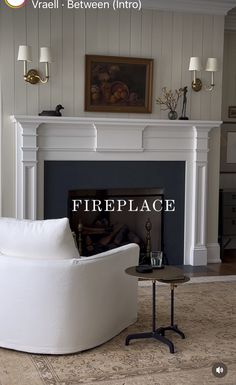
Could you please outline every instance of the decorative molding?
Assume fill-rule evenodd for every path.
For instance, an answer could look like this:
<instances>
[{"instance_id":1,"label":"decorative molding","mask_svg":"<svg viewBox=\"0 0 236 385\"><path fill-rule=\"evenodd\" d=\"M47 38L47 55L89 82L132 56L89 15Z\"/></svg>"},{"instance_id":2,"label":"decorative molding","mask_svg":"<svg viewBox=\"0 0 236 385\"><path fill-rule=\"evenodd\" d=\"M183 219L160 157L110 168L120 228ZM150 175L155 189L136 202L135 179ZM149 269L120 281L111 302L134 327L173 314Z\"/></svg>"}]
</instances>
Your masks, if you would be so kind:
<instances>
[{"instance_id":1,"label":"decorative molding","mask_svg":"<svg viewBox=\"0 0 236 385\"><path fill-rule=\"evenodd\" d=\"M121 161L125 160L140 161L185 161L186 166L185 173L185 220L184 263L194 265L206 265L208 260L208 248L206 244L207 200L208 136L209 131L215 127L220 127L221 121L174 121L149 118L145 119L90 117L60 117L16 116L11 118L15 124L16 132L16 146L17 150L16 163L17 178L16 185L16 216L20 218L39 219L43 218L44 206L44 161L51 160L100 160L109 161L116 160ZM213 253L213 246L209 250Z\"/></svg>"},{"instance_id":2,"label":"decorative molding","mask_svg":"<svg viewBox=\"0 0 236 385\"><path fill-rule=\"evenodd\" d=\"M158 9L172 11L178 11L192 13L207 14L222 15L226 15L228 11L235 7L236 7L236 3L235 0L177 0L142 0L142 4L143 8L152 9Z\"/></svg>"},{"instance_id":3,"label":"decorative molding","mask_svg":"<svg viewBox=\"0 0 236 385\"><path fill-rule=\"evenodd\" d=\"M57 117L41 116L19 115L13 115L10 117L12 122L17 123L24 126L26 131L27 128L36 128L43 124L48 124L57 128L63 127L70 125L79 125L79 129L95 128L99 125L106 126L130 126L138 130L143 129L149 127L154 127L158 126L167 127L177 131L179 134L179 128L192 127L203 128L209 128L218 127L222 123L221 121L203 120L176 120L156 119L152 117L144 119L145 118L121 118L118 116L113 115L113 118L101 117L90 117L86 116L74 117ZM23 135L27 135L24 131ZM30 132L27 133L30 135Z\"/></svg>"}]
</instances>

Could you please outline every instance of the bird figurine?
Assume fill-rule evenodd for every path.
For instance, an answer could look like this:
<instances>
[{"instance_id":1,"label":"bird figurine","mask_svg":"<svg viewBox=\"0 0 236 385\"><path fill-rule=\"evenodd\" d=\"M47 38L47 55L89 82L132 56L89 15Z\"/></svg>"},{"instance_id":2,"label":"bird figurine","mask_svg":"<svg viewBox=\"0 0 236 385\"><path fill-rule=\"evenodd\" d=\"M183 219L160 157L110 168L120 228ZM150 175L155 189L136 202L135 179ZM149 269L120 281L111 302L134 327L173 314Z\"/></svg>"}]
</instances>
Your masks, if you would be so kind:
<instances>
[{"instance_id":1,"label":"bird figurine","mask_svg":"<svg viewBox=\"0 0 236 385\"><path fill-rule=\"evenodd\" d=\"M59 111L65 108L60 104L56 106L55 110L43 110L40 114L39 112L39 116L62 116L61 112Z\"/></svg>"}]
</instances>

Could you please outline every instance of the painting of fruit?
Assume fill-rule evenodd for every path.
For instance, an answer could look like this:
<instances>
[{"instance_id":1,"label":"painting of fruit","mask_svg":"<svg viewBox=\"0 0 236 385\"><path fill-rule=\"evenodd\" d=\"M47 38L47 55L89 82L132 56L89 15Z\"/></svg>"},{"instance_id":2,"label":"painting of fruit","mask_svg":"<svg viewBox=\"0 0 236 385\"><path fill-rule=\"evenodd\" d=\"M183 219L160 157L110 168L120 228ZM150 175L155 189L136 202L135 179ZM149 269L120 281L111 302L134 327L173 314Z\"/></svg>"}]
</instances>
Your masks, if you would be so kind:
<instances>
[{"instance_id":1,"label":"painting of fruit","mask_svg":"<svg viewBox=\"0 0 236 385\"><path fill-rule=\"evenodd\" d=\"M151 112L152 102L152 83L153 59L143 59L94 55L86 55L86 68L85 91L85 110L90 111L130 112Z\"/></svg>"}]
</instances>

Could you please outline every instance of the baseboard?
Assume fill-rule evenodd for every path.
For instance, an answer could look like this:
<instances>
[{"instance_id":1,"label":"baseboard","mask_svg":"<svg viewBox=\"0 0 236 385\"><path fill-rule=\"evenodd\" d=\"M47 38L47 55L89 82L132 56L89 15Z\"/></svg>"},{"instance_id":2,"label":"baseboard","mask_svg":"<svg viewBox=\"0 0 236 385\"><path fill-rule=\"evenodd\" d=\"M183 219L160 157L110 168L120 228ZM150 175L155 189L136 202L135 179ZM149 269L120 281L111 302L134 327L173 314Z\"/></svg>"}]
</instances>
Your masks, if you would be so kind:
<instances>
[{"instance_id":1,"label":"baseboard","mask_svg":"<svg viewBox=\"0 0 236 385\"><path fill-rule=\"evenodd\" d=\"M220 247L218 243L210 243L208 244L207 245L207 263L221 263L220 254Z\"/></svg>"},{"instance_id":2,"label":"baseboard","mask_svg":"<svg viewBox=\"0 0 236 385\"><path fill-rule=\"evenodd\" d=\"M193 266L206 266L207 264L207 248L204 246L198 246L194 248L192 252L192 257L190 263Z\"/></svg>"}]
</instances>

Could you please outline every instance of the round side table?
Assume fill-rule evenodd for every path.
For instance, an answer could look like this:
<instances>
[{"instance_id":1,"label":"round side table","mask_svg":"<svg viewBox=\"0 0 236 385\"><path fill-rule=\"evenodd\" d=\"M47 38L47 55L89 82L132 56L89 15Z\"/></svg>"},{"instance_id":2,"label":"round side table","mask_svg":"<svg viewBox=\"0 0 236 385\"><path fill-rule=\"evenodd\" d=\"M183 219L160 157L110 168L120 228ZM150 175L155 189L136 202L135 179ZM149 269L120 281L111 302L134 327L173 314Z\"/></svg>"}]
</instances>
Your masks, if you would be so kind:
<instances>
[{"instance_id":1,"label":"round side table","mask_svg":"<svg viewBox=\"0 0 236 385\"><path fill-rule=\"evenodd\" d=\"M175 351L173 342L165 337L165 330L172 330L180 334L184 338L184 334L180 331L174 323L174 285L178 285L178 283L183 283L189 281L188 277L184 276L181 270L173 266L167 266L163 269L155 269L150 273L140 273L136 271L136 266L133 266L126 269L125 272L129 275L148 280L152 280L152 331L148 332L144 332L127 335L126 339L125 344L129 346L130 341L134 339L141 339L152 338L160 341L168 346L171 354L172 352L172 355ZM171 284L171 289L173 289L171 299L171 325L166 327L161 327L157 328L156 321L156 282L158 281Z\"/></svg>"}]
</instances>

